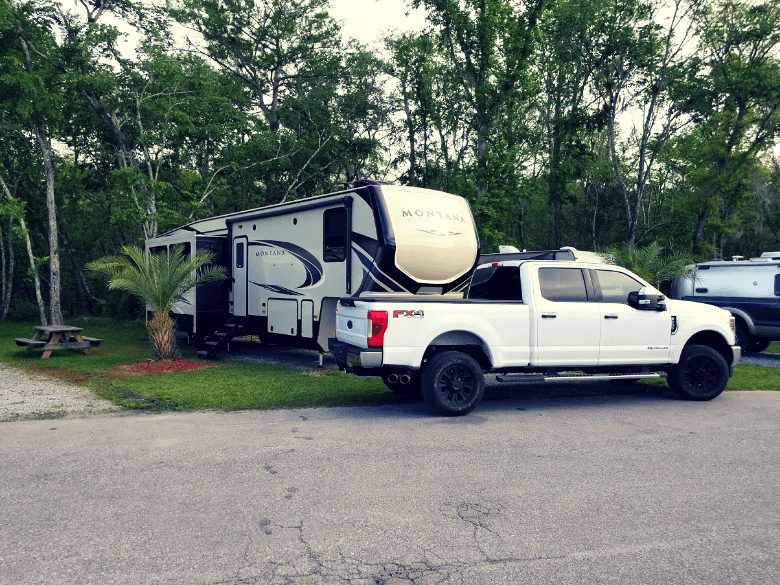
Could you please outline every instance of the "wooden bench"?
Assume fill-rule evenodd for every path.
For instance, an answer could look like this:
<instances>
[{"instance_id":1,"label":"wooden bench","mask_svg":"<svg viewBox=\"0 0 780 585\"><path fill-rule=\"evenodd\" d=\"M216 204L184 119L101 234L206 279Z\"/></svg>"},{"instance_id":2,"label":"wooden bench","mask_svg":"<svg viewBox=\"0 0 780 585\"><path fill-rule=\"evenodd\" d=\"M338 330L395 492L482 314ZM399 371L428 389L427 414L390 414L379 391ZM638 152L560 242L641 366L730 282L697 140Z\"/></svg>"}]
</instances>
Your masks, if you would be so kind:
<instances>
[{"instance_id":1,"label":"wooden bench","mask_svg":"<svg viewBox=\"0 0 780 585\"><path fill-rule=\"evenodd\" d=\"M43 351L42 359L46 359L50 356L52 351L70 349L82 349L87 353L90 348L99 346L103 339L81 336L81 328L63 325L35 326L36 332L34 338L15 338L17 346L26 346L28 353L32 350L39 350Z\"/></svg>"},{"instance_id":2,"label":"wooden bench","mask_svg":"<svg viewBox=\"0 0 780 585\"><path fill-rule=\"evenodd\" d=\"M15 341L17 346L25 346L37 348L42 347L47 344L47 341L27 338L16 338Z\"/></svg>"}]
</instances>

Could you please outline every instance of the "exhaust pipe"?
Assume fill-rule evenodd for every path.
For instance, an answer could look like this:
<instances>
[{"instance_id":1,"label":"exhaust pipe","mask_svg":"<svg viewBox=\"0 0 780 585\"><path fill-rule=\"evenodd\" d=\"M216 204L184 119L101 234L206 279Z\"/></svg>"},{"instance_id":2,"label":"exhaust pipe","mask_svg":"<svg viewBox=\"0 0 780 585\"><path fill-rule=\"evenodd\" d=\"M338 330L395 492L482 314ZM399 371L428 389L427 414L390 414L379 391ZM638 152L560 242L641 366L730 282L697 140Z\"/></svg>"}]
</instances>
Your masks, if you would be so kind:
<instances>
[{"instance_id":1,"label":"exhaust pipe","mask_svg":"<svg viewBox=\"0 0 780 585\"><path fill-rule=\"evenodd\" d=\"M411 380L411 376L408 374L403 374L399 379L400 383L405 385L409 383Z\"/></svg>"},{"instance_id":2,"label":"exhaust pipe","mask_svg":"<svg viewBox=\"0 0 780 585\"><path fill-rule=\"evenodd\" d=\"M390 374L387 379L390 384L394 384L398 382L399 378L400 377L396 374Z\"/></svg>"}]
</instances>

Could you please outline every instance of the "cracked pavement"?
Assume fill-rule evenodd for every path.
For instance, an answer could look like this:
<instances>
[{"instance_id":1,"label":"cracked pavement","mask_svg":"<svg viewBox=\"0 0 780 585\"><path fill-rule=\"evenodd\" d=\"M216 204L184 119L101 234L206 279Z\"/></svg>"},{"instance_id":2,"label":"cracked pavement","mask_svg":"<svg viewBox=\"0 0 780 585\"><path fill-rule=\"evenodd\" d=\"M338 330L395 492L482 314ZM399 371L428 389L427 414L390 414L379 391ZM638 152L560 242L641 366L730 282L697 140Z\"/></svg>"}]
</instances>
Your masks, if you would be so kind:
<instances>
[{"instance_id":1,"label":"cracked pavement","mask_svg":"<svg viewBox=\"0 0 780 585\"><path fill-rule=\"evenodd\" d=\"M780 392L725 393L711 403L677 401L665 392L618 391L602 384L585 397L550 386L493 393L471 415L461 418L432 418L420 404L269 412L213 412L3 423L0 427L0 582L4 584L162 584L166 585L576 583L780 583Z\"/></svg>"}]
</instances>

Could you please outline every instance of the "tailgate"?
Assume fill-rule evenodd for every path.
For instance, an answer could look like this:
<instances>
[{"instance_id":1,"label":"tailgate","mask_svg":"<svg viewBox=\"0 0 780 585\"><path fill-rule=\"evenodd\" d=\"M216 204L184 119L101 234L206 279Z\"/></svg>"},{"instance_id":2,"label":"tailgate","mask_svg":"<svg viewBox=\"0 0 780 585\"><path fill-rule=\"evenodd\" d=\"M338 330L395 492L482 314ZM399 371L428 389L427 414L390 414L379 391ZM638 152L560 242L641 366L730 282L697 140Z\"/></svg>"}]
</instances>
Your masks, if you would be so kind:
<instances>
[{"instance_id":1,"label":"tailgate","mask_svg":"<svg viewBox=\"0 0 780 585\"><path fill-rule=\"evenodd\" d=\"M369 327L370 323L367 317L368 309L357 307L350 307L339 304L337 308L336 329L336 336L338 340L360 348L367 348L369 343L367 341L370 334Z\"/></svg>"}]
</instances>

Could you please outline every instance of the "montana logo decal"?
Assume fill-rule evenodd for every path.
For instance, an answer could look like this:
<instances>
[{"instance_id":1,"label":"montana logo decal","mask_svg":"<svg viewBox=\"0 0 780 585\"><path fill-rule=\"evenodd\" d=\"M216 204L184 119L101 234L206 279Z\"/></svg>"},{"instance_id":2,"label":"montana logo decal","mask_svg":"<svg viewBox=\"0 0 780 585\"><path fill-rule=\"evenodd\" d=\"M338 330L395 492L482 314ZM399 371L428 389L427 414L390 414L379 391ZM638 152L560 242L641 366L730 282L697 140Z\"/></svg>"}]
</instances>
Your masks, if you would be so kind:
<instances>
[{"instance_id":1,"label":"montana logo decal","mask_svg":"<svg viewBox=\"0 0 780 585\"><path fill-rule=\"evenodd\" d=\"M411 209L402 209L402 217L416 217L420 218L425 217L445 219L457 222L468 223L465 218L465 216L453 213L452 214L442 211L435 210Z\"/></svg>"}]
</instances>

